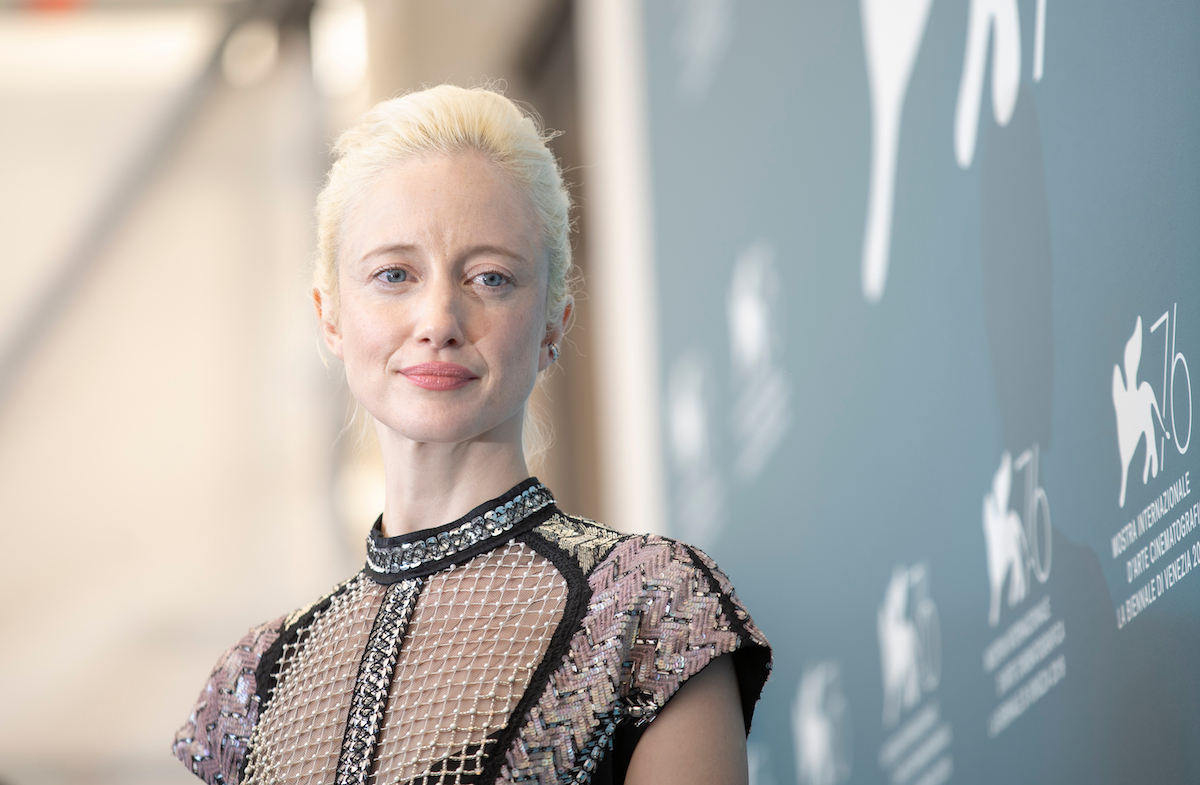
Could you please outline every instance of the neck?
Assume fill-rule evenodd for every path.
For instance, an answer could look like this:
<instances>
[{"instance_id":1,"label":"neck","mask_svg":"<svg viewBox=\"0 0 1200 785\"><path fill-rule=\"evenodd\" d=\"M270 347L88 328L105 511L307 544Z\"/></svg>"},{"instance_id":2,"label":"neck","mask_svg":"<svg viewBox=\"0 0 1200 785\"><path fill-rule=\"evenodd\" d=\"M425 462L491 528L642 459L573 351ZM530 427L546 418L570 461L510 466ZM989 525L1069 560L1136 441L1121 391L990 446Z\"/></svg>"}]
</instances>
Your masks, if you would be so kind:
<instances>
[{"instance_id":1,"label":"neck","mask_svg":"<svg viewBox=\"0 0 1200 785\"><path fill-rule=\"evenodd\" d=\"M385 536L395 536L448 523L464 515L475 507L502 494L529 476L523 453L520 430L512 437L493 440L481 439L451 444L416 442L377 422L377 429L385 470L386 488L382 527Z\"/></svg>"}]
</instances>

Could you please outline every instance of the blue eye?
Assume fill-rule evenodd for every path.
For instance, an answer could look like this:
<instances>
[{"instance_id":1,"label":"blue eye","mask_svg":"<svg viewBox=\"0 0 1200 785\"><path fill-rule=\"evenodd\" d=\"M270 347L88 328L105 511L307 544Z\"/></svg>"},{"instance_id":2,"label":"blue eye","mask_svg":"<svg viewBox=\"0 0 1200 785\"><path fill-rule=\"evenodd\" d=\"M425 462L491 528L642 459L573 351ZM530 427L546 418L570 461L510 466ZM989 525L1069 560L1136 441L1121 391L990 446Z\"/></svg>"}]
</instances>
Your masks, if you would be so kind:
<instances>
[{"instance_id":1,"label":"blue eye","mask_svg":"<svg viewBox=\"0 0 1200 785\"><path fill-rule=\"evenodd\" d=\"M477 276L477 280L485 286L492 288L501 286L508 282L507 278L502 274L495 272L489 272Z\"/></svg>"},{"instance_id":2,"label":"blue eye","mask_svg":"<svg viewBox=\"0 0 1200 785\"><path fill-rule=\"evenodd\" d=\"M385 283L398 283L406 281L407 277L407 271L400 269L390 269L379 273Z\"/></svg>"}]
</instances>

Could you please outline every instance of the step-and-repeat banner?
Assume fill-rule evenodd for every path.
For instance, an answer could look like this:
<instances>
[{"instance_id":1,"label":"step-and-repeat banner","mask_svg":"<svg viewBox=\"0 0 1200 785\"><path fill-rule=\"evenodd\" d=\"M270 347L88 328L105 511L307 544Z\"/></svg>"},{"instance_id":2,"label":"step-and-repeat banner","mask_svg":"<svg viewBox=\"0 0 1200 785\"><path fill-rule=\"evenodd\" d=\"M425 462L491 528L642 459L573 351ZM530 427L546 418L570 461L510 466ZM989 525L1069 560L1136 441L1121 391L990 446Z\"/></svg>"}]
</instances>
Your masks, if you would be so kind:
<instances>
[{"instance_id":1,"label":"step-and-repeat banner","mask_svg":"<svg viewBox=\"0 0 1200 785\"><path fill-rule=\"evenodd\" d=\"M707 549L727 571L775 647L776 666L749 741L756 784L1200 782L1200 179L1200 4L1042 0L685 0L644 3L664 436L673 534Z\"/></svg>"}]
</instances>

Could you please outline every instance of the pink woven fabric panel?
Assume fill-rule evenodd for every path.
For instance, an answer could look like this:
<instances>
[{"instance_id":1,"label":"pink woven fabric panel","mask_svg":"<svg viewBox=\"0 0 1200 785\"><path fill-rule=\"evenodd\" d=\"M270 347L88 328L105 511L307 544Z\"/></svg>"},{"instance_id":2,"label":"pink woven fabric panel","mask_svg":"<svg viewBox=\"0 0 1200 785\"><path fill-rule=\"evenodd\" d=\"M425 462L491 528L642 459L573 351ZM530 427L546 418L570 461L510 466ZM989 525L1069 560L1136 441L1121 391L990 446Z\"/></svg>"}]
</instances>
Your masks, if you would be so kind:
<instances>
[{"instance_id":1,"label":"pink woven fabric panel","mask_svg":"<svg viewBox=\"0 0 1200 785\"><path fill-rule=\"evenodd\" d=\"M593 594L582 626L571 640L569 652L526 719L508 752L498 782L585 782L607 751L619 721L650 721L685 681L717 657L748 645L768 645L735 598L719 593L729 582L709 561L702 569L686 546L670 540L649 535L621 539L587 577ZM732 607L737 618L730 618L724 609Z\"/></svg>"},{"instance_id":2,"label":"pink woven fabric panel","mask_svg":"<svg viewBox=\"0 0 1200 785\"><path fill-rule=\"evenodd\" d=\"M721 593L727 597L736 616L752 643L765 649L769 648L769 643L766 637L754 623L747 610L738 597L731 581L709 556L699 549L691 549L714 578Z\"/></svg>"},{"instance_id":3,"label":"pink woven fabric panel","mask_svg":"<svg viewBox=\"0 0 1200 785\"><path fill-rule=\"evenodd\" d=\"M172 752L195 774L207 782L220 782L230 773L238 770L246 753L250 737L257 723L259 705L255 673L263 655L278 637L284 618L279 618L254 628L220 658L185 725L177 732Z\"/></svg>"}]
</instances>

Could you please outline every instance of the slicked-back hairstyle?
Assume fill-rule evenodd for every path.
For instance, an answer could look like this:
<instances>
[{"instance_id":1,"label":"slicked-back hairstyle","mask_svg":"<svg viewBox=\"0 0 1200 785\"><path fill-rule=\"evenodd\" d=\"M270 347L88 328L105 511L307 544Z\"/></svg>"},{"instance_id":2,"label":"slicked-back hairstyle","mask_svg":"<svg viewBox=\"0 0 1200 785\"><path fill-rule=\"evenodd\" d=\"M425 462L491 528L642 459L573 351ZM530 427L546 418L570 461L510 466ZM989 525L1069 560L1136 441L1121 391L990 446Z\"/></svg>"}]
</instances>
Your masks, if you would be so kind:
<instances>
[{"instance_id":1,"label":"slicked-back hairstyle","mask_svg":"<svg viewBox=\"0 0 1200 785\"><path fill-rule=\"evenodd\" d=\"M570 198L557 161L547 144L551 135L542 130L537 119L521 110L514 102L489 87L469 88L442 84L379 103L339 137L333 149L335 159L317 203L318 245L313 284L320 293L327 320L338 321L338 254L346 211L378 175L406 160L427 155L473 151L483 154L520 190L528 195L539 223L542 244L549 262L546 314L548 323L560 319L570 294L571 247L569 233Z\"/></svg>"}]
</instances>

